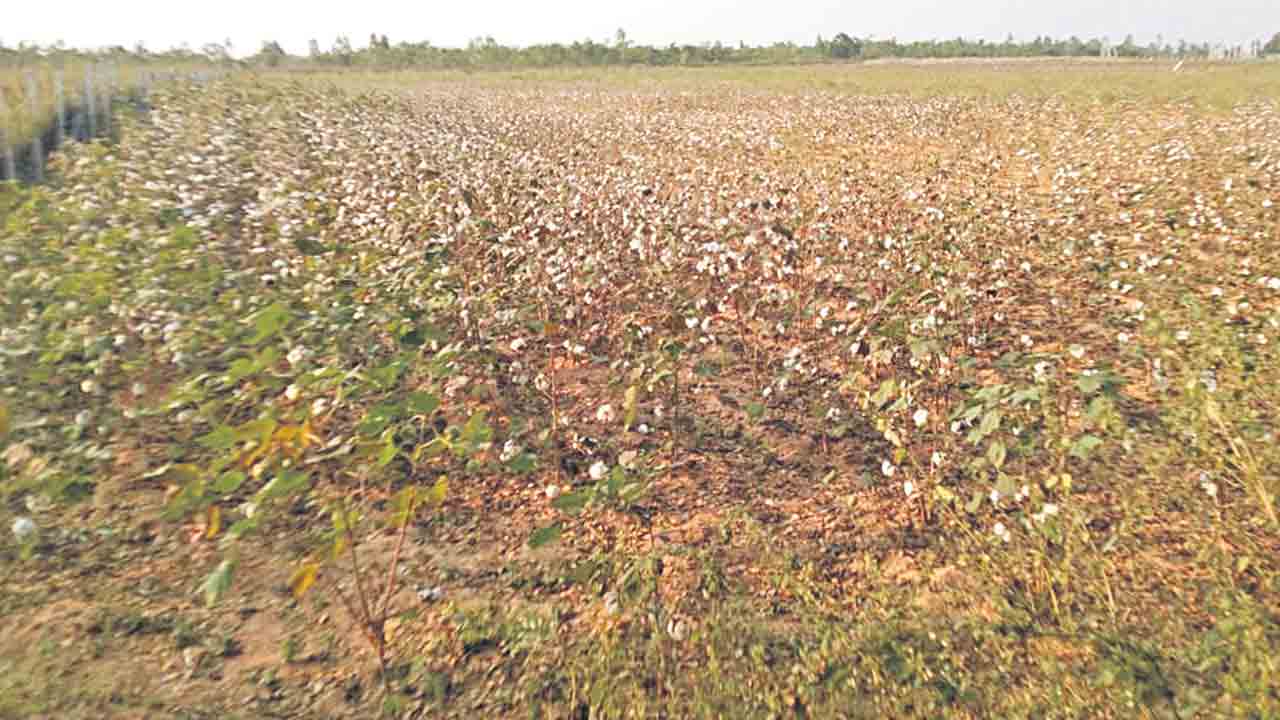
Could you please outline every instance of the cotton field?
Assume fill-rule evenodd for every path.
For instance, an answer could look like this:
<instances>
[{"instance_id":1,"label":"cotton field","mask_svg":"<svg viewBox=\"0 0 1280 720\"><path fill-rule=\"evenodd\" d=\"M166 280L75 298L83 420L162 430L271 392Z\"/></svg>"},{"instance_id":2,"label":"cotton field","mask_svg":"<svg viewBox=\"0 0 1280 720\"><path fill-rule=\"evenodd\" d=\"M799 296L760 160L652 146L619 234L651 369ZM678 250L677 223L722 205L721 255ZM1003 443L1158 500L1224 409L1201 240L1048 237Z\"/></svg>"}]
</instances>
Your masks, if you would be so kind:
<instances>
[{"instance_id":1,"label":"cotton field","mask_svg":"<svg viewBox=\"0 0 1280 720\"><path fill-rule=\"evenodd\" d=\"M1265 715L1280 712L1280 451L1276 442L1280 356L1280 104L1263 96L1223 108L1138 97L1088 101L1058 94L952 95L767 90L713 81L700 86L424 82L365 91L314 79L243 78L155 91L151 111L126 117L119 142L69 147L53 157L46 186L0 188L0 387L5 589L0 593L9 681L0 681L0 712L126 716L135 711L362 718L378 708L403 717L783 717Z\"/></svg>"}]
</instances>

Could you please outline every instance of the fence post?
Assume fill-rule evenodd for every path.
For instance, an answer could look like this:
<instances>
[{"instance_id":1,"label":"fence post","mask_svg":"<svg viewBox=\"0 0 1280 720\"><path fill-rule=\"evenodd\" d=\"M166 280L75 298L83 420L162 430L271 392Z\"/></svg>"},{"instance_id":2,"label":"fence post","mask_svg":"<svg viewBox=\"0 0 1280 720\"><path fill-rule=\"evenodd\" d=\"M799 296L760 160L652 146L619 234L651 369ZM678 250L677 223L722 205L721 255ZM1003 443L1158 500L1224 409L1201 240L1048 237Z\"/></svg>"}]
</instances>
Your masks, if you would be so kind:
<instances>
[{"instance_id":1,"label":"fence post","mask_svg":"<svg viewBox=\"0 0 1280 720\"><path fill-rule=\"evenodd\" d=\"M11 118L3 98L4 94L0 93L0 164L0 170L3 174L0 180L17 180L12 146L10 142L8 124Z\"/></svg>"},{"instance_id":2,"label":"fence post","mask_svg":"<svg viewBox=\"0 0 1280 720\"><path fill-rule=\"evenodd\" d=\"M110 66L105 66L102 73L100 73L102 90L102 131L104 136L110 136L111 130L112 90L112 84L113 80Z\"/></svg>"},{"instance_id":3,"label":"fence post","mask_svg":"<svg viewBox=\"0 0 1280 720\"><path fill-rule=\"evenodd\" d=\"M38 89L34 73L30 70L25 74L26 88L28 99L28 106L32 123L31 154L32 178L35 182L44 182L44 169L43 165L44 159L42 136L39 120L40 116Z\"/></svg>"},{"instance_id":4,"label":"fence post","mask_svg":"<svg viewBox=\"0 0 1280 720\"><path fill-rule=\"evenodd\" d=\"M58 149L64 142L66 119L66 110L64 88L64 78L62 69L54 73L54 87L56 118L55 131L52 150Z\"/></svg>"},{"instance_id":5,"label":"fence post","mask_svg":"<svg viewBox=\"0 0 1280 720\"><path fill-rule=\"evenodd\" d=\"M85 112L87 115L87 140L91 140L96 137L97 131L94 90L94 72L93 65L87 65L84 83L84 90Z\"/></svg>"}]
</instances>

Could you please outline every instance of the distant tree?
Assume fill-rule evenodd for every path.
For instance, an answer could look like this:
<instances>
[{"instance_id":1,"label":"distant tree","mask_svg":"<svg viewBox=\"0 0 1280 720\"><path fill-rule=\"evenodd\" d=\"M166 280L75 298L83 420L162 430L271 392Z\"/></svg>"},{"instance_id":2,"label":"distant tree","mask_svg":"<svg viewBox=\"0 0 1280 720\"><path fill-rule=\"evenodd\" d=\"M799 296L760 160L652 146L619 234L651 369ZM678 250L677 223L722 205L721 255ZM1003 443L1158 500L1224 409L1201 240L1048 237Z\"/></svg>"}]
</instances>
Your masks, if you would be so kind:
<instances>
[{"instance_id":1,"label":"distant tree","mask_svg":"<svg viewBox=\"0 0 1280 720\"><path fill-rule=\"evenodd\" d=\"M1263 54L1280 54L1280 32L1277 32L1263 48Z\"/></svg>"},{"instance_id":2,"label":"distant tree","mask_svg":"<svg viewBox=\"0 0 1280 720\"><path fill-rule=\"evenodd\" d=\"M256 57L253 59L255 63L271 67L278 67L287 58L287 54L279 43L275 41L265 41L262 46Z\"/></svg>"},{"instance_id":3,"label":"distant tree","mask_svg":"<svg viewBox=\"0 0 1280 720\"><path fill-rule=\"evenodd\" d=\"M319 59L323 54L321 49L317 40L313 38L309 40L309 56L313 59Z\"/></svg>"},{"instance_id":4,"label":"distant tree","mask_svg":"<svg viewBox=\"0 0 1280 720\"><path fill-rule=\"evenodd\" d=\"M231 58L230 50L227 46L215 42L204 45L201 50L201 53L206 56L209 60L217 63L229 61Z\"/></svg>"},{"instance_id":5,"label":"distant tree","mask_svg":"<svg viewBox=\"0 0 1280 720\"><path fill-rule=\"evenodd\" d=\"M839 59L846 59L861 55L862 51L862 42L849 36L848 34L841 32L836 35L830 42L828 46L830 56Z\"/></svg>"},{"instance_id":6,"label":"distant tree","mask_svg":"<svg viewBox=\"0 0 1280 720\"><path fill-rule=\"evenodd\" d=\"M348 36L341 35L336 38L331 53L341 65L351 65L354 57L354 51Z\"/></svg>"}]
</instances>

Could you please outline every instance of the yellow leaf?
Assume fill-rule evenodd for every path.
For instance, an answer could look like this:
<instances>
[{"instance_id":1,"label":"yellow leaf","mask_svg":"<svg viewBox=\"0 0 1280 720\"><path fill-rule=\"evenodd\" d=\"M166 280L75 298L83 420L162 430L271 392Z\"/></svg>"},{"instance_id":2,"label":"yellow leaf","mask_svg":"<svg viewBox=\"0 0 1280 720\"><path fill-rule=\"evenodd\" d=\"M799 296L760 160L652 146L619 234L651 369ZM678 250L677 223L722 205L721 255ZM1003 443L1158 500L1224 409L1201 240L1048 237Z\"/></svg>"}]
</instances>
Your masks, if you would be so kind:
<instances>
[{"instance_id":1,"label":"yellow leaf","mask_svg":"<svg viewBox=\"0 0 1280 720\"><path fill-rule=\"evenodd\" d=\"M294 572L290 581L290 587L295 598L301 598L315 582L320 566L318 562L310 562L303 565Z\"/></svg>"},{"instance_id":2,"label":"yellow leaf","mask_svg":"<svg viewBox=\"0 0 1280 720\"><path fill-rule=\"evenodd\" d=\"M447 476L442 475L433 486L429 492L428 498L431 503L437 506L443 504L446 498L448 490L448 483Z\"/></svg>"},{"instance_id":3,"label":"yellow leaf","mask_svg":"<svg viewBox=\"0 0 1280 720\"><path fill-rule=\"evenodd\" d=\"M270 448L269 444L260 444L251 451L242 455L239 461L240 466L246 469L250 469L256 463L258 459L267 455Z\"/></svg>"},{"instance_id":4,"label":"yellow leaf","mask_svg":"<svg viewBox=\"0 0 1280 720\"><path fill-rule=\"evenodd\" d=\"M215 505L211 505L208 510L208 514L206 538L213 539L220 532L221 524L221 514L219 506Z\"/></svg>"},{"instance_id":5,"label":"yellow leaf","mask_svg":"<svg viewBox=\"0 0 1280 720\"><path fill-rule=\"evenodd\" d=\"M302 424L300 437L302 448L321 443L321 439L314 431L311 425L311 420L309 419Z\"/></svg>"},{"instance_id":6,"label":"yellow leaf","mask_svg":"<svg viewBox=\"0 0 1280 720\"><path fill-rule=\"evenodd\" d=\"M0 403L0 438L2 438L8 434L10 427L10 415L7 407L4 403Z\"/></svg>"},{"instance_id":7,"label":"yellow leaf","mask_svg":"<svg viewBox=\"0 0 1280 720\"><path fill-rule=\"evenodd\" d=\"M624 430L629 430L634 423L636 418L638 395L638 386L632 385L625 391L624 400Z\"/></svg>"},{"instance_id":8,"label":"yellow leaf","mask_svg":"<svg viewBox=\"0 0 1280 720\"><path fill-rule=\"evenodd\" d=\"M1212 420L1220 425L1224 425L1219 406L1212 398L1206 399L1205 408L1206 415Z\"/></svg>"},{"instance_id":9,"label":"yellow leaf","mask_svg":"<svg viewBox=\"0 0 1280 720\"><path fill-rule=\"evenodd\" d=\"M391 642L396 635L404 623L398 618L392 617L385 622L383 630L384 634L384 640L387 642Z\"/></svg>"},{"instance_id":10,"label":"yellow leaf","mask_svg":"<svg viewBox=\"0 0 1280 720\"><path fill-rule=\"evenodd\" d=\"M201 474L200 469L191 464L179 464L171 467L166 470L161 477L166 481L182 487L199 481Z\"/></svg>"}]
</instances>

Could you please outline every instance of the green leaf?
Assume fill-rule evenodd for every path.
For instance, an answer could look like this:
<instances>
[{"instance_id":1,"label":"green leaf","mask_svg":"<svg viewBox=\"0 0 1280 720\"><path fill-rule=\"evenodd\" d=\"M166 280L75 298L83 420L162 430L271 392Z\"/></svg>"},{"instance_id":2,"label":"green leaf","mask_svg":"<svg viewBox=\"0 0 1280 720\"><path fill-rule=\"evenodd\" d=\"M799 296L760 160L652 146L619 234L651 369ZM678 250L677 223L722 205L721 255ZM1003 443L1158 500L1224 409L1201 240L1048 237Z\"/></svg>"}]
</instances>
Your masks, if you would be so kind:
<instances>
[{"instance_id":1,"label":"green leaf","mask_svg":"<svg viewBox=\"0 0 1280 720\"><path fill-rule=\"evenodd\" d=\"M984 436L996 431L999 427L1002 419L1002 413L999 409L994 409L989 411L984 415L979 428Z\"/></svg>"},{"instance_id":2,"label":"green leaf","mask_svg":"<svg viewBox=\"0 0 1280 720\"><path fill-rule=\"evenodd\" d=\"M1086 412L1089 419L1096 422L1108 413L1113 407L1113 402L1107 395L1099 395L1090 402Z\"/></svg>"},{"instance_id":3,"label":"green leaf","mask_svg":"<svg viewBox=\"0 0 1280 720\"><path fill-rule=\"evenodd\" d=\"M215 481L212 486L212 490L221 494L227 494L235 492L242 485L246 478L245 473L238 471L227 471L220 475Z\"/></svg>"},{"instance_id":4,"label":"green leaf","mask_svg":"<svg viewBox=\"0 0 1280 720\"><path fill-rule=\"evenodd\" d=\"M366 437L379 435L395 420L402 414L403 407L394 403L382 403L370 409L364 419L356 427L357 433Z\"/></svg>"},{"instance_id":5,"label":"green leaf","mask_svg":"<svg viewBox=\"0 0 1280 720\"><path fill-rule=\"evenodd\" d=\"M257 514L252 517L242 519L233 524L228 530L226 534L229 537L238 539L255 530L259 525L263 517L261 514Z\"/></svg>"},{"instance_id":6,"label":"green leaf","mask_svg":"<svg viewBox=\"0 0 1280 720\"><path fill-rule=\"evenodd\" d=\"M882 407L892 399L897 392L897 384L893 379L889 379L882 382L877 391L871 398L871 404L878 409Z\"/></svg>"},{"instance_id":7,"label":"green leaf","mask_svg":"<svg viewBox=\"0 0 1280 720\"><path fill-rule=\"evenodd\" d=\"M268 444L277 426L276 420L269 418L264 418L247 422L235 429L236 441L243 441L256 440L263 444Z\"/></svg>"},{"instance_id":8,"label":"green leaf","mask_svg":"<svg viewBox=\"0 0 1280 720\"><path fill-rule=\"evenodd\" d=\"M259 502L266 502L278 498L290 496L309 487L309 473L290 470L286 470L272 478L259 492L257 498Z\"/></svg>"},{"instance_id":9,"label":"green leaf","mask_svg":"<svg viewBox=\"0 0 1280 720\"><path fill-rule=\"evenodd\" d=\"M1001 473L997 480L996 489L1001 497L1011 497L1016 495L1018 490L1012 478L1005 474Z\"/></svg>"},{"instance_id":10,"label":"green leaf","mask_svg":"<svg viewBox=\"0 0 1280 720\"><path fill-rule=\"evenodd\" d=\"M389 388L397 383L401 374L406 367L406 363L400 358L381 367L372 369L368 373L371 380L381 388Z\"/></svg>"},{"instance_id":11,"label":"green leaf","mask_svg":"<svg viewBox=\"0 0 1280 720\"><path fill-rule=\"evenodd\" d=\"M491 440L493 432L486 421L486 415L485 411L479 411L471 416L461 432L461 440L474 448Z\"/></svg>"},{"instance_id":12,"label":"green leaf","mask_svg":"<svg viewBox=\"0 0 1280 720\"><path fill-rule=\"evenodd\" d=\"M256 332L250 343L256 345L280 332L288 324L290 317L289 309L280 302L276 302L252 316L252 321Z\"/></svg>"},{"instance_id":13,"label":"green leaf","mask_svg":"<svg viewBox=\"0 0 1280 720\"><path fill-rule=\"evenodd\" d=\"M1025 403L1037 401L1041 398L1041 390L1038 388L1026 388L1012 394L1009 399L1010 403L1016 406Z\"/></svg>"},{"instance_id":14,"label":"green leaf","mask_svg":"<svg viewBox=\"0 0 1280 720\"><path fill-rule=\"evenodd\" d=\"M410 412L416 415L421 415L430 416L438 409L441 403L439 397L427 392L415 392L409 395L407 403L407 407Z\"/></svg>"},{"instance_id":15,"label":"green leaf","mask_svg":"<svg viewBox=\"0 0 1280 720\"><path fill-rule=\"evenodd\" d=\"M1007 384L997 384L985 387L974 394L974 399L984 403L988 403L1000 399L1007 389Z\"/></svg>"},{"instance_id":16,"label":"green leaf","mask_svg":"<svg viewBox=\"0 0 1280 720\"><path fill-rule=\"evenodd\" d=\"M559 540L562 532L562 526L558 523L551 525L534 531L529 538L528 545L531 549L536 549Z\"/></svg>"},{"instance_id":17,"label":"green leaf","mask_svg":"<svg viewBox=\"0 0 1280 720\"><path fill-rule=\"evenodd\" d=\"M537 464L536 460L536 456L527 452L525 452L518 455L507 463L507 469L516 474L525 474L534 470Z\"/></svg>"},{"instance_id":18,"label":"green leaf","mask_svg":"<svg viewBox=\"0 0 1280 720\"><path fill-rule=\"evenodd\" d=\"M564 512L575 514L582 511L590 501L591 497L591 493L587 491L581 491L558 496L552 503L553 507Z\"/></svg>"},{"instance_id":19,"label":"green leaf","mask_svg":"<svg viewBox=\"0 0 1280 720\"><path fill-rule=\"evenodd\" d=\"M407 348L419 348L426 344L426 338L420 329L414 329L407 332L400 334L398 338L400 344Z\"/></svg>"},{"instance_id":20,"label":"green leaf","mask_svg":"<svg viewBox=\"0 0 1280 720\"><path fill-rule=\"evenodd\" d=\"M415 511L419 505L418 488L412 484L403 488L395 497L393 502L395 510L391 517L391 525L395 527L403 527L410 522Z\"/></svg>"},{"instance_id":21,"label":"green leaf","mask_svg":"<svg viewBox=\"0 0 1280 720\"><path fill-rule=\"evenodd\" d=\"M695 365L694 370L695 375L706 378L717 377L720 373L720 369L718 366L705 362L700 362Z\"/></svg>"},{"instance_id":22,"label":"green leaf","mask_svg":"<svg viewBox=\"0 0 1280 720\"><path fill-rule=\"evenodd\" d=\"M1099 438L1093 435L1085 435L1078 439L1073 445L1070 452L1071 455L1081 460L1087 460L1090 455L1103 441Z\"/></svg>"},{"instance_id":23,"label":"green leaf","mask_svg":"<svg viewBox=\"0 0 1280 720\"><path fill-rule=\"evenodd\" d=\"M646 484L639 482L632 482L622 487L619 495L622 502L628 505L632 505L639 501L646 493L648 488Z\"/></svg>"},{"instance_id":24,"label":"green leaf","mask_svg":"<svg viewBox=\"0 0 1280 720\"><path fill-rule=\"evenodd\" d=\"M398 448L395 443L392 434L388 433L389 436L380 449L376 465L380 468L384 468L394 460L398 453Z\"/></svg>"},{"instance_id":25,"label":"green leaf","mask_svg":"<svg viewBox=\"0 0 1280 720\"><path fill-rule=\"evenodd\" d=\"M1103 379L1101 375L1097 374L1082 376L1076 380L1076 387L1083 393L1087 395L1095 392L1102 388L1103 384Z\"/></svg>"},{"instance_id":26,"label":"green leaf","mask_svg":"<svg viewBox=\"0 0 1280 720\"><path fill-rule=\"evenodd\" d=\"M996 440L988 448L986 455L987 459L997 470L1001 468L1006 460L1007 452L1006 448L1003 442Z\"/></svg>"},{"instance_id":27,"label":"green leaf","mask_svg":"<svg viewBox=\"0 0 1280 720\"><path fill-rule=\"evenodd\" d=\"M310 238L296 238L294 244L298 251L305 256L316 256L324 254L330 251L330 248Z\"/></svg>"},{"instance_id":28,"label":"green leaf","mask_svg":"<svg viewBox=\"0 0 1280 720\"><path fill-rule=\"evenodd\" d=\"M230 588L236 563L233 559L228 558L222 561L207 577L202 586L206 606L213 608L229 588Z\"/></svg>"},{"instance_id":29,"label":"green leaf","mask_svg":"<svg viewBox=\"0 0 1280 720\"><path fill-rule=\"evenodd\" d=\"M167 505L163 513L164 518L171 521L178 520L184 517L196 508L200 506L204 498L204 484L201 480L192 478L184 481L181 490L173 496ZM167 474L175 471L171 470Z\"/></svg>"},{"instance_id":30,"label":"green leaf","mask_svg":"<svg viewBox=\"0 0 1280 720\"><path fill-rule=\"evenodd\" d=\"M746 411L749 418L754 421L758 421L765 413L766 408L762 403L756 402L751 402L746 407Z\"/></svg>"},{"instance_id":31,"label":"green leaf","mask_svg":"<svg viewBox=\"0 0 1280 720\"><path fill-rule=\"evenodd\" d=\"M237 434L234 429L226 425L220 425L211 432L198 438L197 441L201 446L214 450L225 450L231 448L237 440Z\"/></svg>"},{"instance_id":32,"label":"green leaf","mask_svg":"<svg viewBox=\"0 0 1280 720\"><path fill-rule=\"evenodd\" d=\"M972 514L978 511L985 496L981 491L975 491L970 501L965 506L966 512Z\"/></svg>"},{"instance_id":33,"label":"green leaf","mask_svg":"<svg viewBox=\"0 0 1280 720\"><path fill-rule=\"evenodd\" d=\"M615 465L611 471L607 485L610 494L616 494L618 490L625 484L626 474L624 468L620 465Z\"/></svg>"}]
</instances>

